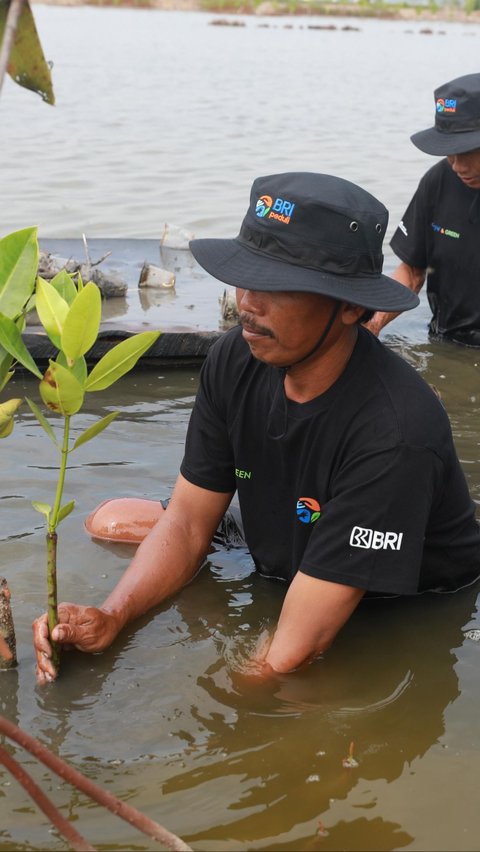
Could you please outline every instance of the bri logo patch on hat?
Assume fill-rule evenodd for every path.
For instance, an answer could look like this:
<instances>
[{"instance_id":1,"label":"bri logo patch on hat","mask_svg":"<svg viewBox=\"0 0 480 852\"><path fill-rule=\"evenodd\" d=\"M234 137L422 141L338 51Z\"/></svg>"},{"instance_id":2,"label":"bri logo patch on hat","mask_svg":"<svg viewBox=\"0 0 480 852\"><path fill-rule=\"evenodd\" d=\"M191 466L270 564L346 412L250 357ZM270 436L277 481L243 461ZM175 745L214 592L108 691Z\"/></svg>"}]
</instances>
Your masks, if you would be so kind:
<instances>
[{"instance_id":1,"label":"bri logo patch on hat","mask_svg":"<svg viewBox=\"0 0 480 852\"><path fill-rule=\"evenodd\" d=\"M259 198L256 203L256 215L260 218L267 216L271 209L273 202L272 197L265 195Z\"/></svg>"},{"instance_id":2,"label":"bri logo patch on hat","mask_svg":"<svg viewBox=\"0 0 480 852\"><path fill-rule=\"evenodd\" d=\"M436 109L438 113L456 113L457 101L458 100L450 98L438 98L436 102Z\"/></svg>"},{"instance_id":3,"label":"bri logo patch on hat","mask_svg":"<svg viewBox=\"0 0 480 852\"><path fill-rule=\"evenodd\" d=\"M270 196L264 195L259 198L256 203L255 212L256 216L260 218L265 218L278 220L284 224L289 224L295 208L295 203L289 201L278 197L274 201Z\"/></svg>"}]
</instances>

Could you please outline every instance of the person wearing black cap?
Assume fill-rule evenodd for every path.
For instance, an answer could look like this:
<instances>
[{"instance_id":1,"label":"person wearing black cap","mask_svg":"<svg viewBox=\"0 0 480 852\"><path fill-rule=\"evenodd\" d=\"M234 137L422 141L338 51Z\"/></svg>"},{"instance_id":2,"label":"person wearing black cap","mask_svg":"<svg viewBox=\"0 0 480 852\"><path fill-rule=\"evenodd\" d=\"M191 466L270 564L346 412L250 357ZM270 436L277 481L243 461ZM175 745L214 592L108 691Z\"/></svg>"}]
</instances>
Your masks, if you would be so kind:
<instances>
[{"instance_id":1,"label":"person wearing black cap","mask_svg":"<svg viewBox=\"0 0 480 852\"><path fill-rule=\"evenodd\" d=\"M245 542L259 572L288 584L278 626L259 664L263 674L291 671L325 651L365 595L384 596L454 591L475 582L480 574L480 532L443 405L417 372L360 324L373 310L400 311L415 308L419 297L382 273L382 245L389 213L375 197L349 181L323 174L293 172L256 178L251 191L250 204L238 235L232 239L196 239L189 245L196 260L213 277L236 287L240 323L213 344L202 368L199 388L191 415L180 473L166 511L159 502L156 522L141 543L129 567L100 609L70 604L59 606L60 623L52 638L87 651L103 651L125 625L189 583L203 563L212 543L228 529L236 542ZM39 682L55 678L44 615L34 625ZM94 511L89 527L92 536L116 538L118 501L111 500ZM237 491L242 524L229 507ZM113 519L110 536L104 532L107 518Z\"/></svg>"},{"instance_id":2,"label":"person wearing black cap","mask_svg":"<svg viewBox=\"0 0 480 852\"><path fill-rule=\"evenodd\" d=\"M423 152L445 158L428 170L422 179L390 243L401 262L392 276L418 294L427 281L427 295L432 314L428 330L433 337L448 339L467 346L480 347L480 299L478 293L480 274L480 72L457 78L438 87L434 92L435 108L435 126L414 134L410 140ZM378 312L367 326L376 334L398 314Z\"/></svg>"}]
</instances>

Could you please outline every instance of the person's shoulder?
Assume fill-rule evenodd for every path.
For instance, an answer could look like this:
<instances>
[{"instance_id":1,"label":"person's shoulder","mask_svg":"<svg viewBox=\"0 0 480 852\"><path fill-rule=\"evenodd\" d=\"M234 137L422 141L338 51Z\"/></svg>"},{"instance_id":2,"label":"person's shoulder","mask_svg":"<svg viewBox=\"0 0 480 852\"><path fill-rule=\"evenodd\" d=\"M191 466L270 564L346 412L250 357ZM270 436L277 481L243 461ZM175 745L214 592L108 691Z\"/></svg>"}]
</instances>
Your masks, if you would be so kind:
<instances>
[{"instance_id":1,"label":"person's shoulder","mask_svg":"<svg viewBox=\"0 0 480 852\"><path fill-rule=\"evenodd\" d=\"M434 176L432 177L440 176L447 172L450 174L451 168L448 162L447 158L442 158L436 162L425 172L425 176Z\"/></svg>"},{"instance_id":2,"label":"person's shoulder","mask_svg":"<svg viewBox=\"0 0 480 852\"><path fill-rule=\"evenodd\" d=\"M207 357L210 361L218 359L224 359L232 354L240 354L243 352L248 353L248 348L245 343L242 336L242 328L238 325L222 333L209 349Z\"/></svg>"},{"instance_id":3,"label":"person's shoulder","mask_svg":"<svg viewBox=\"0 0 480 852\"><path fill-rule=\"evenodd\" d=\"M378 380L385 388L393 400L398 392L404 401L406 389L426 400L426 404L436 407L439 402L437 395L432 391L432 387L428 384L415 367L411 364L400 354L370 333L367 350L370 360L370 369L376 375Z\"/></svg>"},{"instance_id":4,"label":"person's shoulder","mask_svg":"<svg viewBox=\"0 0 480 852\"><path fill-rule=\"evenodd\" d=\"M239 325L224 332L212 345L209 350L204 363L204 372L212 373L213 371L217 376L227 375L232 378L236 374L243 370L250 361L252 357L248 346L245 342L242 336L242 329Z\"/></svg>"},{"instance_id":5,"label":"person's shoulder","mask_svg":"<svg viewBox=\"0 0 480 852\"><path fill-rule=\"evenodd\" d=\"M419 183L419 188L432 189L440 186L454 174L446 158L444 158L432 165L424 174Z\"/></svg>"},{"instance_id":6,"label":"person's shoulder","mask_svg":"<svg viewBox=\"0 0 480 852\"><path fill-rule=\"evenodd\" d=\"M386 397L399 422L403 424L402 431L413 439L416 432L424 437L427 433L430 437L436 432L440 432L442 424L448 432L450 428L448 415L437 391L423 377L414 366L406 361L404 357L373 336L370 342L371 362L378 381L382 385Z\"/></svg>"}]
</instances>

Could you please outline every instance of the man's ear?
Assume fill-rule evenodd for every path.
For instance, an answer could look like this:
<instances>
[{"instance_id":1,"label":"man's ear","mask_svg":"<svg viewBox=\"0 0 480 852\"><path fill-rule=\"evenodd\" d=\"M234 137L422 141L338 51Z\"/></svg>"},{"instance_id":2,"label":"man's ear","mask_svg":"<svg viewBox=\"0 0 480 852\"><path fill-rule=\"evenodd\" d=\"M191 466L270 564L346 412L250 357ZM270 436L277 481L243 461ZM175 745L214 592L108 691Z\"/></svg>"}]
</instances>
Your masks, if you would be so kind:
<instances>
[{"instance_id":1,"label":"man's ear","mask_svg":"<svg viewBox=\"0 0 480 852\"><path fill-rule=\"evenodd\" d=\"M342 303L341 316L342 320L345 325L352 325L356 324L363 315L366 309L362 306L360 306L345 302Z\"/></svg>"}]
</instances>

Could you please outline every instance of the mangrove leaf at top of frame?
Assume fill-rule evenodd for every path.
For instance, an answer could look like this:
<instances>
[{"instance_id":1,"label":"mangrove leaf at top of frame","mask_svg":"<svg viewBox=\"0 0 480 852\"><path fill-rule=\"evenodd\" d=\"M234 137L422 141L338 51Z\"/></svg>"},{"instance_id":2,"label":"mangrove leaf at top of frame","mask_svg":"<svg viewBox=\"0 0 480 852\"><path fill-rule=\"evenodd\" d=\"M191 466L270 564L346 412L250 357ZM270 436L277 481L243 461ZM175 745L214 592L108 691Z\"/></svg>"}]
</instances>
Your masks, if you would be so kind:
<instances>
[{"instance_id":1,"label":"mangrove leaf at top of frame","mask_svg":"<svg viewBox=\"0 0 480 852\"><path fill-rule=\"evenodd\" d=\"M28 0L25 0L18 22L7 68L9 75L19 85L35 92L47 103L54 105L55 101L51 76L50 68L45 58L31 9ZM3 40L8 11L10 5L9 0L0 0L0 45Z\"/></svg>"}]
</instances>

